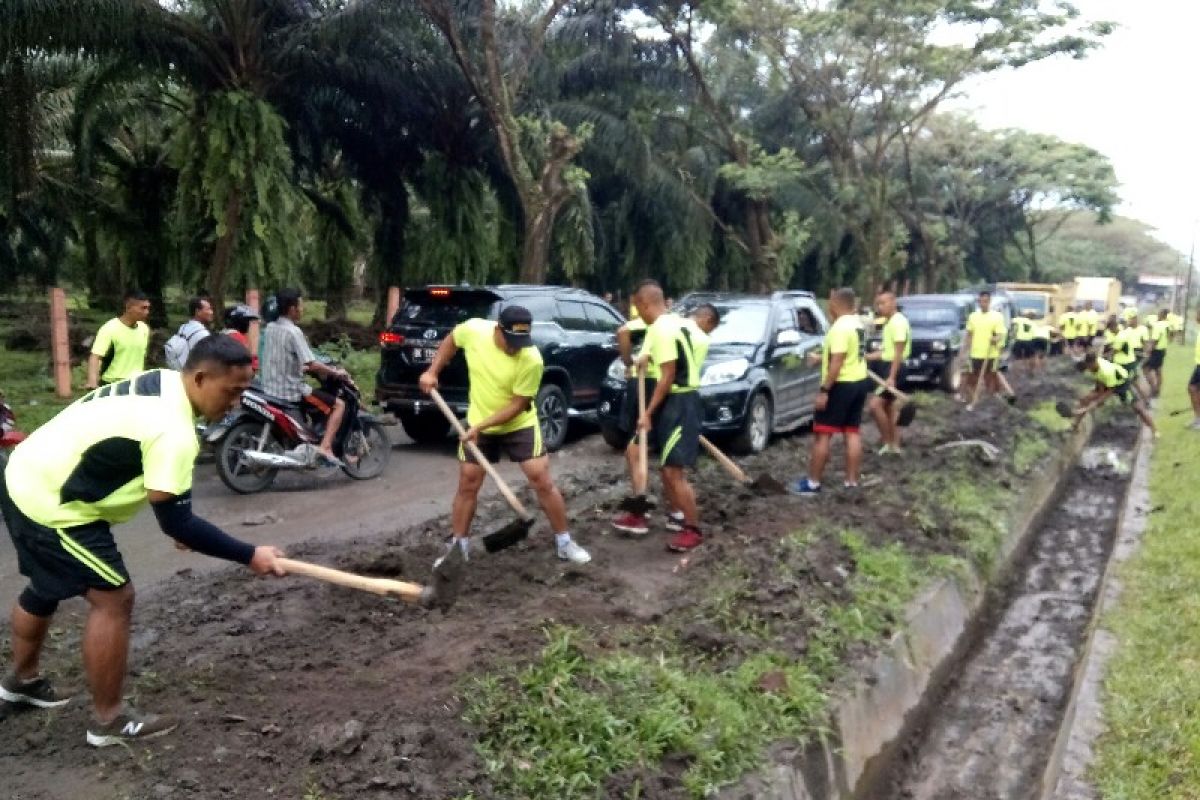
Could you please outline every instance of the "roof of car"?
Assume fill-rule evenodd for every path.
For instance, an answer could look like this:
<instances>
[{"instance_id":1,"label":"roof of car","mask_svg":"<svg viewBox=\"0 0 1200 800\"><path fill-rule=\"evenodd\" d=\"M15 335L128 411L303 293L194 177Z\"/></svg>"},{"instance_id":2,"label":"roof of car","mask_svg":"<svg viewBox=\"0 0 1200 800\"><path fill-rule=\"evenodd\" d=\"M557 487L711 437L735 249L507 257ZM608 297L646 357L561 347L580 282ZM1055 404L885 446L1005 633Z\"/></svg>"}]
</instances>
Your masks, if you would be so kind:
<instances>
[{"instance_id":1,"label":"roof of car","mask_svg":"<svg viewBox=\"0 0 1200 800\"><path fill-rule=\"evenodd\" d=\"M774 292L770 295L753 294L738 292L710 291L696 291L687 293L679 302L690 301L702 298L710 301L731 302L752 302L767 303L779 300L799 298L814 299L811 292L795 290Z\"/></svg>"},{"instance_id":2,"label":"roof of car","mask_svg":"<svg viewBox=\"0 0 1200 800\"><path fill-rule=\"evenodd\" d=\"M430 284L425 286L411 287L406 291L426 291L434 289L447 289L453 291L489 291L497 294L506 295L517 293L530 294L572 293L590 296L595 296L586 290L578 288L553 285L513 284L485 285L451 284Z\"/></svg>"},{"instance_id":3,"label":"roof of car","mask_svg":"<svg viewBox=\"0 0 1200 800\"><path fill-rule=\"evenodd\" d=\"M920 294L916 295L908 295L897 298L897 302L903 304L942 304L963 305L974 302L974 299L958 294Z\"/></svg>"}]
</instances>

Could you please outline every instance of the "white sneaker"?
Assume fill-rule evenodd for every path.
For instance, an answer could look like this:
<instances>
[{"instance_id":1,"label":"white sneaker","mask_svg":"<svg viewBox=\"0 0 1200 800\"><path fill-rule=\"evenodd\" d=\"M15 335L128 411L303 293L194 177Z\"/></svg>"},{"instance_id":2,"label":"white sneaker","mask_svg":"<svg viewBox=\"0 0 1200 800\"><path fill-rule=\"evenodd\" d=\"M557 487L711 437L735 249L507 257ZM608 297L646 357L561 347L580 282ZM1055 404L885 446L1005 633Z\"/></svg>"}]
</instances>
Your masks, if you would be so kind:
<instances>
[{"instance_id":1,"label":"white sneaker","mask_svg":"<svg viewBox=\"0 0 1200 800\"><path fill-rule=\"evenodd\" d=\"M564 544L557 546L557 554L559 559L571 562L575 564L585 564L591 562L591 556L586 550L577 544L573 539Z\"/></svg>"},{"instance_id":2,"label":"white sneaker","mask_svg":"<svg viewBox=\"0 0 1200 800\"><path fill-rule=\"evenodd\" d=\"M457 547L461 548L459 541L456 537L452 537L444 554L435 560L433 567L435 570L441 567L447 556ZM469 555L470 547L469 543L467 547L463 552L463 558L464 562L469 561Z\"/></svg>"}]
</instances>

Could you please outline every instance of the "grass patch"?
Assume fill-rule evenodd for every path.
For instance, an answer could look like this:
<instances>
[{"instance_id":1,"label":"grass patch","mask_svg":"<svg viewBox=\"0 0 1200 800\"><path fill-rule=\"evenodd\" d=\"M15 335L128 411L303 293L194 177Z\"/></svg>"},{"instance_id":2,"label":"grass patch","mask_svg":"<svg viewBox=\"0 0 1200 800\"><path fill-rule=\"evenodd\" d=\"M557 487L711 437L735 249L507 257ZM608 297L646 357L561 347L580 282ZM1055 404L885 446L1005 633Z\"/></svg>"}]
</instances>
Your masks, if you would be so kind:
<instances>
[{"instance_id":1,"label":"grass patch","mask_svg":"<svg viewBox=\"0 0 1200 800\"><path fill-rule=\"evenodd\" d=\"M1173 347L1165 363L1163 392L1156 420L1164 435L1151 458L1150 505L1157 510L1150 516L1140 551L1120 571L1124 591L1118 604L1105 618L1105 626L1117 635L1121 647L1110 663L1104 687L1104 716L1107 729L1098 744L1092 776L1102 797L1126 800L1195 800L1200 794L1200 627L1194 623L1200 616L1200 543L1195 523L1200 510L1200 495L1194 486L1200 463L1200 434L1185 429L1191 418L1185 385L1192 369L1191 348Z\"/></svg>"},{"instance_id":2,"label":"grass patch","mask_svg":"<svg viewBox=\"0 0 1200 800\"><path fill-rule=\"evenodd\" d=\"M1051 443L1045 436L1021 431L1015 438L1015 445L1013 453L1013 467L1019 475L1026 475L1051 451Z\"/></svg>"},{"instance_id":3,"label":"grass patch","mask_svg":"<svg viewBox=\"0 0 1200 800\"><path fill-rule=\"evenodd\" d=\"M856 645L872 642L894 629L906 607L929 576L928 567L896 543L880 548L869 546L861 536L849 531L838 536L852 554L855 570L848 584L854 598L849 604L825 604L811 614L818 622L805 657L797 660L769 650L749 656L732 668L721 669L660 639L654 652L599 652L585 633L568 627L547 630L548 643L533 664L477 680L469 690L468 720L482 731L479 748L502 796L584 798L605 796L608 776L642 767L654 769L666 754L687 761L683 782L691 797L705 797L760 764L770 743L783 739L807 740L819 732L825 720L827 687L841 674L847 652ZM737 598L745 583L745 575L732 572L721 577L726 590L712 608L729 624L742 624ZM789 540L788 547L801 547L808 535Z\"/></svg>"},{"instance_id":4,"label":"grass patch","mask_svg":"<svg viewBox=\"0 0 1200 800\"><path fill-rule=\"evenodd\" d=\"M1047 400L1037 405L1028 412L1029 417L1041 427L1047 431L1055 433L1063 433L1069 430L1071 426L1071 421L1061 416L1055 406L1055 401Z\"/></svg>"}]
</instances>

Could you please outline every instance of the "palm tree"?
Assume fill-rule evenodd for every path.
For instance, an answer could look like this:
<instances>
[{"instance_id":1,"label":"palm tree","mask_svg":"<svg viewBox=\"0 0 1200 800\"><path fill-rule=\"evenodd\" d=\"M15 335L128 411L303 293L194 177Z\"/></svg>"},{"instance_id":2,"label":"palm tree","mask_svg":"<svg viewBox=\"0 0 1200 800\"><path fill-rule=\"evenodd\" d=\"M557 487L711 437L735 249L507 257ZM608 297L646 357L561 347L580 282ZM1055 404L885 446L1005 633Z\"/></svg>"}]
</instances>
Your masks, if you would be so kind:
<instances>
[{"instance_id":1,"label":"palm tree","mask_svg":"<svg viewBox=\"0 0 1200 800\"><path fill-rule=\"evenodd\" d=\"M285 126L272 102L296 85L320 87L367 68L372 38L390 4L368 0L334 6L314 0L188 0L170 5L150 0L8 0L0 9L0 53L46 52L83 53L130 63L160 75L191 92L190 124L179 131L173 163L180 169L180 211L202 227L207 265L206 284L219 304L228 285L278 275L293 266L296 191L292 183L292 160L285 141Z\"/></svg>"}]
</instances>

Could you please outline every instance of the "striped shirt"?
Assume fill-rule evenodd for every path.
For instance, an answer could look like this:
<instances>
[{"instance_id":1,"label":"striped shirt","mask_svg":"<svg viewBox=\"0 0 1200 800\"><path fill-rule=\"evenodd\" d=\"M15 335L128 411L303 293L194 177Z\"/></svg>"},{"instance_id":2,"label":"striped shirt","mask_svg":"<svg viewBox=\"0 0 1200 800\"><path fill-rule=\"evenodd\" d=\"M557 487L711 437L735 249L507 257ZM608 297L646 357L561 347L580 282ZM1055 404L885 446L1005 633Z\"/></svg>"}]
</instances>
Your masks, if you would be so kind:
<instances>
[{"instance_id":1,"label":"striped shirt","mask_svg":"<svg viewBox=\"0 0 1200 800\"><path fill-rule=\"evenodd\" d=\"M304 334L289 318L282 317L266 326L263 333L260 357L260 380L264 393L288 402L299 402L313 389L304 379L304 366L316 360Z\"/></svg>"}]
</instances>

